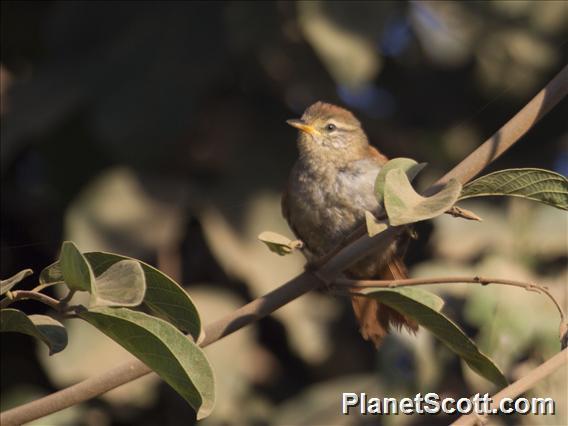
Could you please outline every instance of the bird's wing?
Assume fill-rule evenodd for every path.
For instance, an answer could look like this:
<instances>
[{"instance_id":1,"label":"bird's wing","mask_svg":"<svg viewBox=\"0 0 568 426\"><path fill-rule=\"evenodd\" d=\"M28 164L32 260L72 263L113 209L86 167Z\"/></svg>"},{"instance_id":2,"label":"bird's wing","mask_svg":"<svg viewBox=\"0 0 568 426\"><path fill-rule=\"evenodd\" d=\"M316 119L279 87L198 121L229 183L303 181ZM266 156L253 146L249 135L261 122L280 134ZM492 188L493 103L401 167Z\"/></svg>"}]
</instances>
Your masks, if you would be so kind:
<instances>
[{"instance_id":1,"label":"bird's wing","mask_svg":"<svg viewBox=\"0 0 568 426\"><path fill-rule=\"evenodd\" d=\"M373 146L369 145L368 150L369 157L375 159L380 165L384 165L388 160L388 158L379 151Z\"/></svg>"}]
</instances>

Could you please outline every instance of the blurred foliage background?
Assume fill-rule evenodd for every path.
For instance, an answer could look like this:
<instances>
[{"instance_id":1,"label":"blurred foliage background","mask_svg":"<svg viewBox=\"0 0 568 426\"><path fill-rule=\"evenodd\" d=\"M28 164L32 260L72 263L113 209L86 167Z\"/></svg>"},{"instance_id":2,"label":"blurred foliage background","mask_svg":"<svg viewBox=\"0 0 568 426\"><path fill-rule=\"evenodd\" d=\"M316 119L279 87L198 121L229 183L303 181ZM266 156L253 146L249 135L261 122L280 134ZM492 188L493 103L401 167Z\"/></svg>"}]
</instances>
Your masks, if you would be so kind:
<instances>
[{"instance_id":1,"label":"blurred foliage background","mask_svg":"<svg viewBox=\"0 0 568 426\"><path fill-rule=\"evenodd\" d=\"M390 157L406 156L430 163L418 185L427 185L455 164L517 112L567 62L568 3L564 1L380 2L137 2L1 1L1 276L5 278L28 266L38 272L55 259L62 239L74 240L83 251L104 250L136 257L155 265L185 285L208 324L302 271L302 255L277 257L255 239L262 230L291 234L280 213L280 194L296 155L295 131L284 124L317 99L349 107L361 119L372 142ZM394 333L378 352L360 337L347 300L316 292L295 301L269 317L207 348L219 383L217 410L202 424L448 424L450 417L393 416L380 418L339 415L341 392L364 392L378 396L410 396L421 391L456 397L495 391L423 330L416 337ZM419 240L410 247L408 262L412 276L484 275L538 282L547 286L567 306L567 223L565 213L522 200L492 200L463 204L485 218L481 225L446 217L418 225ZM446 300L446 310L514 381L559 350L557 313L545 297L511 288L458 285L436 288ZM2 408L29 401L119 364L128 354L87 324L71 321L69 348L54 357L26 336L2 335ZM40 421L36 424L130 425L191 424L194 416L181 397L157 379L148 377ZM490 170L528 166L568 173L567 109L565 100ZM554 397L558 404L556 417L510 416L491 420L495 424L567 424L566 368L540 383L528 396ZM22 308L36 313L43 307L28 301ZM31 288L37 276L26 279Z\"/></svg>"}]
</instances>

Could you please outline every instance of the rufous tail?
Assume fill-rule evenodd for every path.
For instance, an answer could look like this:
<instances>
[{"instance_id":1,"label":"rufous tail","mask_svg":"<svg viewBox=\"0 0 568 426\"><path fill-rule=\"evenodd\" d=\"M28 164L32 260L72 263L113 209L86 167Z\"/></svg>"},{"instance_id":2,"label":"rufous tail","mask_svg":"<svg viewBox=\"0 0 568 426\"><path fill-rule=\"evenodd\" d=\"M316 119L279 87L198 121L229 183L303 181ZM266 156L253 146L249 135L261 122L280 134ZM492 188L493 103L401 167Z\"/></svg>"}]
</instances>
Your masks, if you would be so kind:
<instances>
[{"instance_id":1,"label":"rufous tail","mask_svg":"<svg viewBox=\"0 0 568 426\"><path fill-rule=\"evenodd\" d=\"M361 296L352 296L352 303L355 315L360 327L360 331L364 339L373 342L377 349L393 325L398 329L405 327L410 331L415 332L418 330L418 324L413 320L401 314L395 310L373 299ZM407 278L406 268L399 258L393 258L380 273L378 279L385 280L391 279L395 280Z\"/></svg>"}]
</instances>

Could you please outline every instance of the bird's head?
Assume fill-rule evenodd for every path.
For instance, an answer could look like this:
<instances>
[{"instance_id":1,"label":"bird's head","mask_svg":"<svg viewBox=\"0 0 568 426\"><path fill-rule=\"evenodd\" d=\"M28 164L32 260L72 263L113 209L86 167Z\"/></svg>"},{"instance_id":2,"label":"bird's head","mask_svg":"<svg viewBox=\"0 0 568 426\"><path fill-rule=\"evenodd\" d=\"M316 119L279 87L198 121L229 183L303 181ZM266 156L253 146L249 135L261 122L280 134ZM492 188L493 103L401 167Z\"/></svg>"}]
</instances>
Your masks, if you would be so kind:
<instances>
[{"instance_id":1,"label":"bird's head","mask_svg":"<svg viewBox=\"0 0 568 426\"><path fill-rule=\"evenodd\" d=\"M307 108L300 119L293 119L287 120L287 124L299 129L298 142L300 156L315 157L322 157L326 159L339 159L350 160L363 154L368 147L368 139L359 122L351 112L343 108L323 102L317 102Z\"/></svg>"}]
</instances>

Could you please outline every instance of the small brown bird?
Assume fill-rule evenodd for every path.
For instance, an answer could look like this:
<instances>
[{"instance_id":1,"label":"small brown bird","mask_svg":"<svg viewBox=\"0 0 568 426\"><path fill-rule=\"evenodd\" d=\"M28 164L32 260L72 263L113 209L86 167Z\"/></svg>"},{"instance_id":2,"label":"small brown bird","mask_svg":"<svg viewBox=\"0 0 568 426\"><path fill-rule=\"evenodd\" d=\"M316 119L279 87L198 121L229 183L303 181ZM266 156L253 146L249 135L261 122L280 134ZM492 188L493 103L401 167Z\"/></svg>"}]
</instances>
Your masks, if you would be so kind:
<instances>
[{"instance_id":1,"label":"small brown bird","mask_svg":"<svg viewBox=\"0 0 568 426\"><path fill-rule=\"evenodd\" d=\"M382 166L387 162L387 158L371 145L359 121L347 110L337 106L321 102L317 102L306 109L301 119L288 119L287 123L299 130L298 140L299 158L292 169L287 189L283 196L282 205L283 214L296 236L304 242L308 261L313 261L327 254L348 237L364 220L365 210L375 212L380 208L374 193L374 182ZM391 325L398 327L404 326L413 331L417 330L417 324L389 307L371 299L355 296L352 303L362 336L378 346L388 332ZM399 242L394 242L386 251L364 258L346 271L347 277L361 279L397 279L406 278L405 268L399 254Z\"/></svg>"}]
</instances>

